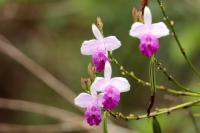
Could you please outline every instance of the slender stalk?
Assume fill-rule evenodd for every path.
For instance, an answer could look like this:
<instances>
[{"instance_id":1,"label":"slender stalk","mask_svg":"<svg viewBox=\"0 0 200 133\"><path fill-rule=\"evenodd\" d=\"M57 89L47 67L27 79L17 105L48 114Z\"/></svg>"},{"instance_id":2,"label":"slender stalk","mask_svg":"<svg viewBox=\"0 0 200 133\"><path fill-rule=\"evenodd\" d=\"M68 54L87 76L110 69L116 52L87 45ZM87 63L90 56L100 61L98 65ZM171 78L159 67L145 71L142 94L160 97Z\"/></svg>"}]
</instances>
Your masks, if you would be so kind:
<instances>
[{"instance_id":1,"label":"slender stalk","mask_svg":"<svg viewBox=\"0 0 200 133\"><path fill-rule=\"evenodd\" d=\"M152 94L151 94L149 107L148 107L147 111L147 115L149 115L151 110L153 107L155 100L156 88L156 84L155 69L154 56L152 56L150 60L149 69L149 75L150 85L152 86L150 86Z\"/></svg>"},{"instance_id":2,"label":"slender stalk","mask_svg":"<svg viewBox=\"0 0 200 133\"><path fill-rule=\"evenodd\" d=\"M111 52L109 56L111 61L119 67L122 75L125 75L131 77L131 79L132 79L138 83L144 86L149 87L151 86L150 83L143 80L136 76L134 72L133 71L129 71L123 67L119 61L112 56L112 54ZM156 85L156 89L163 91L165 91L172 94L177 95L183 96L187 96L200 97L200 94L199 93L191 92L183 91L179 91L169 88L166 87L162 85Z\"/></svg>"},{"instance_id":3,"label":"slender stalk","mask_svg":"<svg viewBox=\"0 0 200 133\"><path fill-rule=\"evenodd\" d=\"M189 117L190 117L195 128L196 133L199 133L200 131L200 130L197 123L196 119L193 115L192 111L190 110L188 111Z\"/></svg>"},{"instance_id":4,"label":"slender stalk","mask_svg":"<svg viewBox=\"0 0 200 133\"><path fill-rule=\"evenodd\" d=\"M3 133L61 133L78 132L86 132L86 129L82 128L81 129L79 125L76 125L69 123L50 124L40 125L28 125L16 124L0 123L0 132ZM94 132L93 130L88 128L88 133L90 130Z\"/></svg>"},{"instance_id":5,"label":"slender stalk","mask_svg":"<svg viewBox=\"0 0 200 133\"><path fill-rule=\"evenodd\" d=\"M191 107L196 104L200 103L200 99L196 99L198 100L194 100L189 102L184 103L168 108L155 109L157 110L155 111L150 113L149 117L148 114L140 115L131 114L127 115L127 116L119 112L116 112L108 111L110 115L114 117L114 118L118 118L126 121L133 120L137 120L146 118L151 117L157 116L160 115L168 113L166 114L168 114L176 110L184 109L187 108Z\"/></svg>"},{"instance_id":6,"label":"slender stalk","mask_svg":"<svg viewBox=\"0 0 200 133\"><path fill-rule=\"evenodd\" d=\"M160 1L162 0L157 0L157 1L159 5L161 10L164 17L164 19L169 26L171 30L172 34L172 35L174 38L181 52L189 66L196 75L200 78L200 73L196 68L188 57L184 49L181 44L180 40L179 40L175 30L174 23L174 22L170 20L166 13L165 8L162 2Z\"/></svg>"},{"instance_id":7,"label":"slender stalk","mask_svg":"<svg viewBox=\"0 0 200 133\"><path fill-rule=\"evenodd\" d=\"M192 91L188 88L184 86L179 82L170 74L168 73L166 68L163 66L161 62L160 62L155 58L154 57L154 61L158 68L158 69L162 71L164 75L168 78L168 80L175 84L176 86L185 91L193 92L194 91ZM197 93L199 92L194 92L196 93Z\"/></svg>"},{"instance_id":8,"label":"slender stalk","mask_svg":"<svg viewBox=\"0 0 200 133\"><path fill-rule=\"evenodd\" d=\"M195 116L193 117L200 117L200 113L196 113L191 115Z\"/></svg>"},{"instance_id":9,"label":"slender stalk","mask_svg":"<svg viewBox=\"0 0 200 133\"><path fill-rule=\"evenodd\" d=\"M103 127L103 133L108 133L107 124L107 111L104 111L103 114L103 125L102 123Z\"/></svg>"}]
</instances>

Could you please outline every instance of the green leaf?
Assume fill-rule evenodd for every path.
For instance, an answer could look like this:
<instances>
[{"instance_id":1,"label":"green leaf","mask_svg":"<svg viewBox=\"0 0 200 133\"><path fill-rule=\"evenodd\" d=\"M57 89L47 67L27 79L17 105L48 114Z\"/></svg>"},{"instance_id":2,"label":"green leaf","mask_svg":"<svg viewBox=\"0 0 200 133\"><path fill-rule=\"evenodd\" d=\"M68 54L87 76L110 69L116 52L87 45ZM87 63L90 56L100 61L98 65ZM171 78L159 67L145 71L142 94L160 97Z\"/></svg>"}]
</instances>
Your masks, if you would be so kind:
<instances>
[{"instance_id":1,"label":"green leaf","mask_svg":"<svg viewBox=\"0 0 200 133\"><path fill-rule=\"evenodd\" d=\"M155 118L157 117L153 117L153 122L152 123L153 129L153 133L161 133L161 128L159 123L157 119Z\"/></svg>"}]
</instances>

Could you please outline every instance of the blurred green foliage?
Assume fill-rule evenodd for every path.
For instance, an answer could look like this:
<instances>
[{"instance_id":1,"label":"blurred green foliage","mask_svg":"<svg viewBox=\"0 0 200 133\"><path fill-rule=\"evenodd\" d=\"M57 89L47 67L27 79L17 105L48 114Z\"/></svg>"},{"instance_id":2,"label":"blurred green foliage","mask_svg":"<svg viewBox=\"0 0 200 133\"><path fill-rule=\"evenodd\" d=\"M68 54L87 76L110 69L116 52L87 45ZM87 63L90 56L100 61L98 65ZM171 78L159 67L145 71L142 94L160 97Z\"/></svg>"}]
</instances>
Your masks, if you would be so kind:
<instances>
[{"instance_id":1,"label":"blurred green foliage","mask_svg":"<svg viewBox=\"0 0 200 133\"><path fill-rule=\"evenodd\" d=\"M114 56L129 70L133 70L138 76L146 80L148 79L148 59L140 54L138 50L138 40L128 35L132 22L131 12L133 7L140 8L139 0L45 0L0 0L0 32L10 40L17 47L38 63L45 67L49 71L59 79L72 88L77 94L81 92L80 81L80 77L87 77L87 66L90 61L91 57L80 55L80 47L83 41L94 38L91 31L91 25L95 22L96 16L100 16L104 23L104 31L105 35L115 35L122 41L122 47L114 52ZM52 105L74 111L73 106L66 102L40 81L32 75L21 66L9 58L1 54L0 59L1 66L0 73L0 96L3 97L23 99ZM175 22L176 29L181 42L189 56L200 71L200 64L199 60L200 52L200 32L199 27L200 19L199 0L169 0L167 1L163 0L168 14ZM157 55L158 57L175 77L181 82L196 89L196 92L200 90L194 83L197 79L192 73L183 58L173 38L170 36L160 39L160 49ZM116 110L121 111L126 113L130 112L134 112L139 114L146 111L150 94L149 89L137 84L130 79L133 88L130 93L122 94L122 99L120 105ZM186 115L186 111L180 111L167 115L159 116L158 119L161 125L163 133L191 133L195 131L190 118ZM126 123L119 121L115 121L120 125L130 128L140 133L148 133L152 132L151 119L143 119L145 120L133 121ZM49 123L53 120L45 119L31 114L15 113L15 115L9 116L5 119L0 120L1 121L18 121L24 123L31 122L38 123L44 122ZM163 93L158 92L156 100L156 106L161 107L168 107L177 103L177 98ZM152 12L154 22L161 21L163 17L157 4L156 0L151 0L150 5ZM174 87L162 74L158 74L158 83ZM113 66L114 72L114 76L120 75L118 68ZM199 113L199 109L194 109L195 112Z\"/></svg>"}]
</instances>

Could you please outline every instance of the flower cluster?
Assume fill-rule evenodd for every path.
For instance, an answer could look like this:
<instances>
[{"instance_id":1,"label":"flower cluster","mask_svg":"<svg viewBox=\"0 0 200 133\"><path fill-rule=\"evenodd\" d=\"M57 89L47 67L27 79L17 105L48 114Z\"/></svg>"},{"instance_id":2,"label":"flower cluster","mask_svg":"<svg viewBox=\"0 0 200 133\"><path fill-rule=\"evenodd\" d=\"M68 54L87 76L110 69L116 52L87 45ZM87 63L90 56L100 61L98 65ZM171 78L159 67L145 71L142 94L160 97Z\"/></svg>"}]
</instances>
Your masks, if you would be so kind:
<instances>
[{"instance_id":1,"label":"flower cluster","mask_svg":"<svg viewBox=\"0 0 200 133\"><path fill-rule=\"evenodd\" d=\"M130 85L127 79L121 77L117 77L111 78L112 73L112 69L110 63L107 61L105 64L105 66L104 77L96 77L96 78L92 84L91 87L90 92L91 94L86 93L82 93L78 95L75 99L75 103L76 105L86 109L85 114L85 118L89 125L93 126L94 125L99 125L99 124L101 121L101 108L108 109L110 110L115 108L119 103L120 99L120 94L121 92L125 92L130 90Z\"/></svg>"},{"instance_id":2,"label":"flower cluster","mask_svg":"<svg viewBox=\"0 0 200 133\"><path fill-rule=\"evenodd\" d=\"M93 126L94 125L98 125L101 121L101 110L102 108L111 110L115 108L119 103L120 99L120 93L123 92L128 91L130 90L130 86L129 82L125 78L119 77L111 78L112 72L111 63L110 65L108 54L109 51L113 51L121 46L121 42L114 36L105 37L105 39L95 24L94 25L93 23L92 28L93 33L96 38L88 41L84 41L81 47L81 53L84 55L92 55L92 61L96 68L96 71L101 72L104 70L104 77L96 77L90 88L90 92L91 94L86 93L82 93L78 95L75 99L75 104L83 108L86 108L85 114L85 118L89 125Z\"/></svg>"},{"instance_id":3,"label":"flower cluster","mask_svg":"<svg viewBox=\"0 0 200 133\"><path fill-rule=\"evenodd\" d=\"M75 104L83 108L86 108L85 114L85 118L89 125L93 126L94 125L99 125L99 124L101 121L101 108L108 109L110 110L115 108L119 103L120 99L120 94L121 92L125 92L130 90L130 85L127 79L121 77L117 77L111 78L112 72L111 66L109 62L107 61L105 64L104 77L96 77L96 78L92 84L90 90L91 94L86 93L82 93L78 95L75 99Z\"/></svg>"},{"instance_id":4,"label":"flower cluster","mask_svg":"<svg viewBox=\"0 0 200 133\"><path fill-rule=\"evenodd\" d=\"M130 90L130 85L127 79L120 77L116 77L112 78L112 69L111 65L109 61L108 52L116 49L121 46L121 42L114 36L104 37L100 31L94 23L92 29L93 33L96 38L88 41L84 41L81 47L81 53L84 55L92 55L92 61L95 66L97 72L101 72L104 71L104 77L96 77L94 81L90 87L90 93L82 93L77 96L74 101L76 105L86 109L85 112L85 118L89 125L93 126L94 125L99 125L101 121L101 112L102 108L110 110L114 109L118 105L120 101L120 96L121 92L126 92ZM136 37L140 39L140 43L139 48L142 54L148 57L150 57L157 51L159 47L159 43L158 38L169 34L169 31L164 23L160 22L151 25L152 21L151 13L148 7L145 7L144 12L144 24L139 22L134 23L131 28L130 33L131 36Z\"/></svg>"}]
</instances>

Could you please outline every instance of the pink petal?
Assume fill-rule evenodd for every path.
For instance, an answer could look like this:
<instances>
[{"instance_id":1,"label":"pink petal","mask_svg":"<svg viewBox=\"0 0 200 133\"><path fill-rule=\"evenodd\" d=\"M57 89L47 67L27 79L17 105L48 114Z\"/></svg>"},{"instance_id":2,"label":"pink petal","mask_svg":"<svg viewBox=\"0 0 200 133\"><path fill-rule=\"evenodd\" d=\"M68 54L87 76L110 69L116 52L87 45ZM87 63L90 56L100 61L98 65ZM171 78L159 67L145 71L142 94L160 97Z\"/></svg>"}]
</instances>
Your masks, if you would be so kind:
<instances>
[{"instance_id":1,"label":"pink petal","mask_svg":"<svg viewBox=\"0 0 200 133\"><path fill-rule=\"evenodd\" d=\"M112 78L109 83L110 84L119 89L120 92L125 92L130 90L130 85L127 79L120 77L114 77L116 78Z\"/></svg>"},{"instance_id":2,"label":"pink petal","mask_svg":"<svg viewBox=\"0 0 200 133\"><path fill-rule=\"evenodd\" d=\"M94 98L90 95L86 93L82 93L80 94L74 99L75 105L79 106L83 108L85 108L89 106L93 101L94 103Z\"/></svg>"},{"instance_id":3,"label":"pink petal","mask_svg":"<svg viewBox=\"0 0 200 133\"><path fill-rule=\"evenodd\" d=\"M81 53L84 55L92 55L98 48L100 44L98 43L101 43L97 40L94 39L89 41L84 41L81 47Z\"/></svg>"},{"instance_id":4,"label":"pink petal","mask_svg":"<svg viewBox=\"0 0 200 133\"><path fill-rule=\"evenodd\" d=\"M92 24L92 29L93 33L97 40L98 39L103 39L103 35L102 34L99 30L95 24Z\"/></svg>"},{"instance_id":5,"label":"pink petal","mask_svg":"<svg viewBox=\"0 0 200 133\"><path fill-rule=\"evenodd\" d=\"M121 46L121 42L114 36L111 36L104 38L104 43L106 50L111 51L112 51L120 47Z\"/></svg>"},{"instance_id":6,"label":"pink petal","mask_svg":"<svg viewBox=\"0 0 200 133\"><path fill-rule=\"evenodd\" d=\"M104 72L104 76L105 80L109 81L111 78L112 73L112 69L110 64L108 60L105 64Z\"/></svg>"},{"instance_id":7,"label":"pink petal","mask_svg":"<svg viewBox=\"0 0 200 133\"><path fill-rule=\"evenodd\" d=\"M150 9L146 6L144 9L144 24L147 25L151 25L152 21L152 17Z\"/></svg>"},{"instance_id":8,"label":"pink petal","mask_svg":"<svg viewBox=\"0 0 200 133\"><path fill-rule=\"evenodd\" d=\"M144 34L144 33L147 29L145 25L139 22L135 22L131 27L131 29L129 33L129 35L133 36L134 37L140 38L140 36Z\"/></svg>"},{"instance_id":9,"label":"pink petal","mask_svg":"<svg viewBox=\"0 0 200 133\"><path fill-rule=\"evenodd\" d=\"M151 30L150 29L151 34L152 34L158 38L168 35L169 35L169 30L166 25L162 22L158 22L160 23L156 23L152 24L150 28Z\"/></svg>"}]
</instances>

